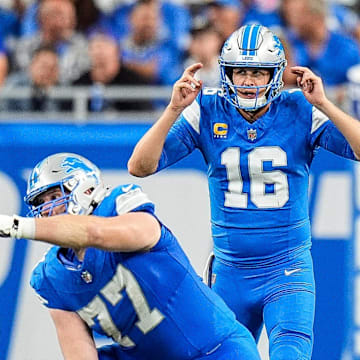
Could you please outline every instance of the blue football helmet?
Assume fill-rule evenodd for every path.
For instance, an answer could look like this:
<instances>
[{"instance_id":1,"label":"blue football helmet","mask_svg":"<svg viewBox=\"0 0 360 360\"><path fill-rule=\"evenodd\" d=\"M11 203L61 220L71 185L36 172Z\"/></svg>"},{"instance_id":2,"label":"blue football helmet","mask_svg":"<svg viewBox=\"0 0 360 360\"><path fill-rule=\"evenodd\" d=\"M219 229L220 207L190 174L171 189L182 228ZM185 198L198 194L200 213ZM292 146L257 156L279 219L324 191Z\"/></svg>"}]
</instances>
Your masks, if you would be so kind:
<instances>
[{"instance_id":1,"label":"blue football helmet","mask_svg":"<svg viewBox=\"0 0 360 360\"><path fill-rule=\"evenodd\" d=\"M65 213L76 215L89 215L103 199L107 190L103 183L100 171L95 165L85 158L76 154L68 153L57 153L46 158L38 163L34 168L29 176L26 195L24 199L30 210L28 216L41 217L46 210L47 216L51 215L55 207L65 205ZM62 196L45 203L40 203L37 199L39 195L44 193L52 188L61 188Z\"/></svg>"},{"instance_id":2,"label":"blue football helmet","mask_svg":"<svg viewBox=\"0 0 360 360\"><path fill-rule=\"evenodd\" d=\"M265 106L280 95L280 91L283 86L282 76L287 63L285 57L284 48L278 37L266 27L255 24L243 26L232 34L227 40L223 46L219 60L221 76L221 82L225 99L237 108L247 111L254 111ZM269 83L263 86L237 86L233 84L232 77L232 72L233 68L252 68L267 69L271 71L271 77ZM256 97L253 99L246 99L242 98L237 94L238 89L247 89L251 88L256 90ZM266 89L263 95L259 96L261 89Z\"/></svg>"}]
</instances>

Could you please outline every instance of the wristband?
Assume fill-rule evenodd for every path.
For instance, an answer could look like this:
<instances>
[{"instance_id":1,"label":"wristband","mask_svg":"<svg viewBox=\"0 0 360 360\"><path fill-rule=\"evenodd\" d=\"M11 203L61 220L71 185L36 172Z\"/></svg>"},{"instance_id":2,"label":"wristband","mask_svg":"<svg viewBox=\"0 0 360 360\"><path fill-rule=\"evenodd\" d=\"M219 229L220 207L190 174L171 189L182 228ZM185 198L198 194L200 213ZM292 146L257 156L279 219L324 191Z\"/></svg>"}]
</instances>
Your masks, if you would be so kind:
<instances>
[{"instance_id":1,"label":"wristband","mask_svg":"<svg viewBox=\"0 0 360 360\"><path fill-rule=\"evenodd\" d=\"M27 218L14 215L13 218L13 222L12 227L10 231L10 236L19 239L19 238L34 239L35 237L35 218Z\"/></svg>"}]
</instances>

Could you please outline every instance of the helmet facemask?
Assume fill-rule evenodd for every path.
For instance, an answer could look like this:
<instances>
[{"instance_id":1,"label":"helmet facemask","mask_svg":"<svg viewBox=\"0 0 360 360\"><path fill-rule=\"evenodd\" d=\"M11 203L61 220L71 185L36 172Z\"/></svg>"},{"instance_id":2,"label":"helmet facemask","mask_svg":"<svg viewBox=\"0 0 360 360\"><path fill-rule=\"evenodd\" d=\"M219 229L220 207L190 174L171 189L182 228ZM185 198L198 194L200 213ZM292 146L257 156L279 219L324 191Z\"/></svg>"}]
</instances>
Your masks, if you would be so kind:
<instances>
[{"instance_id":1,"label":"helmet facemask","mask_svg":"<svg viewBox=\"0 0 360 360\"><path fill-rule=\"evenodd\" d=\"M67 191L65 189L63 183L58 183L54 187L46 189L46 190L38 195L32 200L29 203L30 210L27 216L32 217L45 217L52 216L55 208L62 206L64 207L62 213L68 213L69 203L71 201L72 195ZM43 202L40 201L40 196L54 188L58 188L62 195L57 197L57 198L49 201ZM46 213L46 215L43 214Z\"/></svg>"}]
</instances>

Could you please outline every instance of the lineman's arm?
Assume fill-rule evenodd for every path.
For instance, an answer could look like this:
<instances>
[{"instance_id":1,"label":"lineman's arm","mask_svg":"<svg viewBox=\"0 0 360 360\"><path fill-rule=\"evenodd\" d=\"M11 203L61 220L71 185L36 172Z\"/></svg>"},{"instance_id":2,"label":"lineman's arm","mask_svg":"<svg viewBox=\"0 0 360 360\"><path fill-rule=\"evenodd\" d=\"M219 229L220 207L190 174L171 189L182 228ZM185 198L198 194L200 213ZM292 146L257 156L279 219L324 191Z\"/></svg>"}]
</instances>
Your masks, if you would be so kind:
<instances>
[{"instance_id":1,"label":"lineman's arm","mask_svg":"<svg viewBox=\"0 0 360 360\"><path fill-rule=\"evenodd\" d=\"M98 355L94 341L89 328L87 326L77 313L58 309L49 309L56 329L59 343L65 360L98 360Z\"/></svg>"},{"instance_id":2,"label":"lineman's arm","mask_svg":"<svg viewBox=\"0 0 360 360\"><path fill-rule=\"evenodd\" d=\"M135 251L145 251L151 249L158 242L161 232L160 224L155 217L145 212L133 212L113 217L103 217L88 215L63 215L41 218L27 218L16 216L12 216L0 215L0 237L8 237L32 239L78 250L89 247L93 247L110 251L130 252Z\"/></svg>"},{"instance_id":3,"label":"lineman's arm","mask_svg":"<svg viewBox=\"0 0 360 360\"><path fill-rule=\"evenodd\" d=\"M194 77L195 73L202 67L202 64L197 63L188 67L184 72L181 78L174 84L171 100L169 104L161 116L156 122L145 134L136 145L132 154L128 162L128 170L133 176L144 177L154 173L157 169L159 160L161 155L166 137L171 127L184 109L194 101L200 90L202 85L201 81L197 81Z\"/></svg>"},{"instance_id":4,"label":"lineman's arm","mask_svg":"<svg viewBox=\"0 0 360 360\"><path fill-rule=\"evenodd\" d=\"M304 95L309 102L321 111L331 120L346 139L350 145L357 159L360 160L360 122L348 114L343 111L334 104L326 97L321 78L317 76L307 68L298 66L291 68L292 72L296 74L298 84L301 88Z\"/></svg>"}]
</instances>

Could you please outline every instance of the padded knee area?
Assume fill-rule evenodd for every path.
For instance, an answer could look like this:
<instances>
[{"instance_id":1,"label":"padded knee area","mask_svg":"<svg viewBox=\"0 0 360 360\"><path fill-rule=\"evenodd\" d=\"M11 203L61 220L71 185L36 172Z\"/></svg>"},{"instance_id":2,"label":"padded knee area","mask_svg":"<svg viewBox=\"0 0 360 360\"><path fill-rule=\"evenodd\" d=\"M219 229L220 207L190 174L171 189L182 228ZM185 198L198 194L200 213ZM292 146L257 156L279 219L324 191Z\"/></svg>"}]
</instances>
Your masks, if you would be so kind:
<instances>
[{"instance_id":1,"label":"padded knee area","mask_svg":"<svg viewBox=\"0 0 360 360\"><path fill-rule=\"evenodd\" d=\"M270 351L270 360L311 360L312 348L312 340L311 336L303 333L292 331L287 330L277 334L276 339L273 339Z\"/></svg>"},{"instance_id":2,"label":"padded knee area","mask_svg":"<svg viewBox=\"0 0 360 360\"><path fill-rule=\"evenodd\" d=\"M271 352L270 357L271 360L306 360L309 358L304 357L299 350L299 349L292 345L282 345L278 347Z\"/></svg>"}]
</instances>

